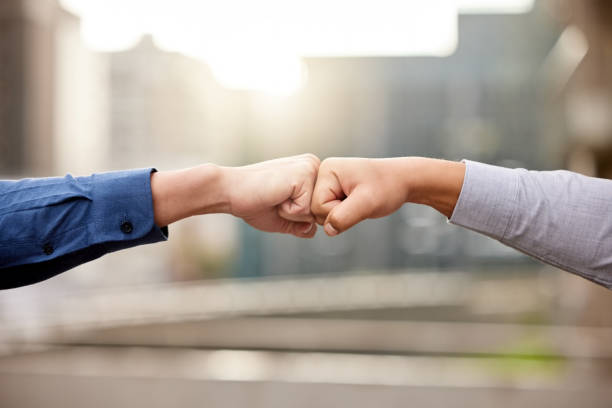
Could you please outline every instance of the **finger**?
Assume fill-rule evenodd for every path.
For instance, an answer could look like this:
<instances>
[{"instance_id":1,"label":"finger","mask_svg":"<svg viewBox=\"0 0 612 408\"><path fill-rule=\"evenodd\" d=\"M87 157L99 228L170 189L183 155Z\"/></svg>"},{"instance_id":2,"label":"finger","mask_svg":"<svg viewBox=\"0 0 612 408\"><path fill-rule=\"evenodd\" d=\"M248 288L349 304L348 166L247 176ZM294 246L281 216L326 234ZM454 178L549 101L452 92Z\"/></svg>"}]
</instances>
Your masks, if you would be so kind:
<instances>
[{"instance_id":1,"label":"finger","mask_svg":"<svg viewBox=\"0 0 612 408\"><path fill-rule=\"evenodd\" d=\"M318 224L320 225L324 225L325 221L326 220L328 215L333 209L334 208L341 203L342 203L342 200L336 199L332 200L334 201L329 201L325 203L319 205L319 215L315 215L315 219Z\"/></svg>"},{"instance_id":2,"label":"finger","mask_svg":"<svg viewBox=\"0 0 612 408\"><path fill-rule=\"evenodd\" d=\"M317 225L313 222L289 222L287 232L297 237L304 238L312 238L316 233L317 229Z\"/></svg>"},{"instance_id":3,"label":"finger","mask_svg":"<svg viewBox=\"0 0 612 408\"><path fill-rule=\"evenodd\" d=\"M289 199L282 203L278 208L278 215L283 218L290 221L299 222L306 222L310 223L315 222L314 216L310 213L310 198L308 198L307 204L305 199L298 201L292 200L294 199Z\"/></svg>"},{"instance_id":4,"label":"finger","mask_svg":"<svg viewBox=\"0 0 612 408\"><path fill-rule=\"evenodd\" d=\"M315 217L319 224L323 224L329 213L334 207L338 205L345 196L338 178L328 169L322 166L321 168L315 185L311 202L311 212Z\"/></svg>"},{"instance_id":5,"label":"finger","mask_svg":"<svg viewBox=\"0 0 612 408\"><path fill-rule=\"evenodd\" d=\"M319 167L320 161L317 157L311 154L307 154L299 156L300 160L296 167L298 171L296 176L298 181L289 198L280 204L278 211L279 216L290 221L303 222L307 222L311 223L315 221L314 217L311 213L311 201Z\"/></svg>"},{"instance_id":6,"label":"finger","mask_svg":"<svg viewBox=\"0 0 612 408\"><path fill-rule=\"evenodd\" d=\"M333 236L345 231L359 222L368 218L372 212L371 197L363 190L356 189L352 194L331 209L324 223L324 230L329 236Z\"/></svg>"}]
</instances>

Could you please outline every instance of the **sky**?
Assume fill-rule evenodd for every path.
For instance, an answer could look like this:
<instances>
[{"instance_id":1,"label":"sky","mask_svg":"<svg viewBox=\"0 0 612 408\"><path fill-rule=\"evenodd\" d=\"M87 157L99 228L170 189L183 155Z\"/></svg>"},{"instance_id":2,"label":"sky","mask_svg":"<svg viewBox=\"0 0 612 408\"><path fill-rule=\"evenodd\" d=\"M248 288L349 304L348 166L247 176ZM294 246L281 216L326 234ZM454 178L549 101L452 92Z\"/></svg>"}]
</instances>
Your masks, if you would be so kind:
<instances>
[{"instance_id":1,"label":"sky","mask_svg":"<svg viewBox=\"0 0 612 408\"><path fill-rule=\"evenodd\" d=\"M59 0L65 8L81 17L82 38L87 46L97 51L117 51L133 47L145 33L152 34L155 42L162 49L178 52L204 60L211 68L217 80L224 86L234 89L247 89L280 94L293 94L304 84L307 76L301 58L311 56L399 56L412 55L445 56L452 54L457 46L457 16L459 12L482 13L522 13L532 9L534 0L271 0Z\"/></svg>"}]
</instances>

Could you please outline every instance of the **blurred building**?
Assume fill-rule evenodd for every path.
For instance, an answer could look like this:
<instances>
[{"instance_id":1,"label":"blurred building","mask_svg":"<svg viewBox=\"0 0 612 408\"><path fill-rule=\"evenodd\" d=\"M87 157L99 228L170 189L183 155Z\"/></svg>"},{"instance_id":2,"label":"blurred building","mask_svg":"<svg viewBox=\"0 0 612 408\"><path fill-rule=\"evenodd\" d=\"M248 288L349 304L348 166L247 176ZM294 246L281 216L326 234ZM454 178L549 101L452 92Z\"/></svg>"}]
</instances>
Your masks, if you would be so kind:
<instances>
[{"instance_id":1,"label":"blurred building","mask_svg":"<svg viewBox=\"0 0 612 408\"><path fill-rule=\"evenodd\" d=\"M143 36L139 43L129 50L109 54L110 88L109 102L110 110L110 164L116 168L129 168L152 165L165 169L199 164L208 161L231 163L241 160L241 135L245 128L241 121L242 99L240 94L236 95L226 91L215 82L207 65L202 61L176 53L162 50L155 45L151 36Z\"/></svg>"},{"instance_id":2,"label":"blurred building","mask_svg":"<svg viewBox=\"0 0 612 408\"><path fill-rule=\"evenodd\" d=\"M612 178L612 3L600 0L561 0L551 3L551 9L558 20L568 27L557 43L558 54L565 56L557 59L565 62L567 74L562 82L558 83L556 91L563 96L563 107L569 135L566 167L570 170L597 177ZM607 312L612 306L612 299L607 292L581 281L577 281L565 276L567 299L578 299L584 309L579 318L582 325L611 325L612 320ZM578 54L576 48L581 49Z\"/></svg>"},{"instance_id":3,"label":"blurred building","mask_svg":"<svg viewBox=\"0 0 612 408\"><path fill-rule=\"evenodd\" d=\"M101 104L105 100L100 94L106 88L106 84L98 79L101 62L95 54L85 49L81 43L78 19L60 7L56 0L4 0L0 5L0 173L10 175L47 176L67 172L83 172L103 163L104 150L99 148L105 137L104 125L107 115Z\"/></svg>"},{"instance_id":4,"label":"blurred building","mask_svg":"<svg viewBox=\"0 0 612 408\"><path fill-rule=\"evenodd\" d=\"M612 41L612 6L609 2L592 0L586 1L565 0L557 2L555 10L557 15L563 22L583 36L588 48L562 89L565 101L565 108L570 136L571 148L569 156L569 163L576 170L588 173L590 175L608 178L612 177L612 75L612 53L610 45Z\"/></svg>"},{"instance_id":5,"label":"blurred building","mask_svg":"<svg viewBox=\"0 0 612 408\"><path fill-rule=\"evenodd\" d=\"M53 122L53 80L55 55L54 50L54 32L60 23L59 8L54 0L29 1L5 0L0 5L0 173L15 174L27 170L35 174L44 174L52 169L52 154L48 154L53 148L52 136Z\"/></svg>"},{"instance_id":6,"label":"blurred building","mask_svg":"<svg viewBox=\"0 0 612 408\"><path fill-rule=\"evenodd\" d=\"M54 141L53 146L54 174L61 175L68 173L86 175L108 169L109 153L108 135L109 129L110 113L108 97L109 89L108 61L106 56L88 49L83 43L80 32L80 19L61 8L58 14L61 20L54 34L55 59L54 66L54 93L53 106L54 120L53 127Z\"/></svg>"}]
</instances>

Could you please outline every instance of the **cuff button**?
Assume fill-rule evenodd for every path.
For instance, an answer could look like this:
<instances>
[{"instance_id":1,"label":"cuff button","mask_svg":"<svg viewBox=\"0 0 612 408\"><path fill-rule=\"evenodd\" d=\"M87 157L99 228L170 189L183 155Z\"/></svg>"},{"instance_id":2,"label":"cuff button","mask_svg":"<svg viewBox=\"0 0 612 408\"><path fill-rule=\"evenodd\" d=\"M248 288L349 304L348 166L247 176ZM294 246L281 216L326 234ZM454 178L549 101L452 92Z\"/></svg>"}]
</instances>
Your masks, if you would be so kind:
<instances>
[{"instance_id":1,"label":"cuff button","mask_svg":"<svg viewBox=\"0 0 612 408\"><path fill-rule=\"evenodd\" d=\"M131 222L127 221L126 221L122 223L120 227L121 231L126 234L131 234L129 233L133 232L133 226Z\"/></svg>"},{"instance_id":2,"label":"cuff button","mask_svg":"<svg viewBox=\"0 0 612 408\"><path fill-rule=\"evenodd\" d=\"M54 251L54 249L52 245L48 243L43 246L43 250L46 255L51 255Z\"/></svg>"}]
</instances>

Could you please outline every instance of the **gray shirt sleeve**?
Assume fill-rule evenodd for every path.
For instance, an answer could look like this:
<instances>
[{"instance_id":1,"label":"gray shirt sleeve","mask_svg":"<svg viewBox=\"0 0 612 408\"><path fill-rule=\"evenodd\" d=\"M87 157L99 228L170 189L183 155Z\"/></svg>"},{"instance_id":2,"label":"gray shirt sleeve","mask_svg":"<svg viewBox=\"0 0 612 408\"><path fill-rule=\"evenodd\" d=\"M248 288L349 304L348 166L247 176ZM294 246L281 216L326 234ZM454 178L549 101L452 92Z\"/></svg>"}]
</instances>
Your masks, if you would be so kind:
<instances>
[{"instance_id":1,"label":"gray shirt sleeve","mask_svg":"<svg viewBox=\"0 0 612 408\"><path fill-rule=\"evenodd\" d=\"M530 171L523 169L509 169L465 160L466 171L462 189L450 222L486 235L537 259L612 289L612 180L588 177L567 171Z\"/></svg>"}]
</instances>

